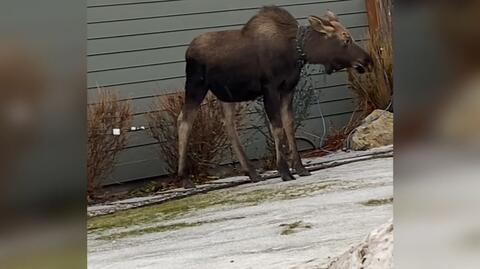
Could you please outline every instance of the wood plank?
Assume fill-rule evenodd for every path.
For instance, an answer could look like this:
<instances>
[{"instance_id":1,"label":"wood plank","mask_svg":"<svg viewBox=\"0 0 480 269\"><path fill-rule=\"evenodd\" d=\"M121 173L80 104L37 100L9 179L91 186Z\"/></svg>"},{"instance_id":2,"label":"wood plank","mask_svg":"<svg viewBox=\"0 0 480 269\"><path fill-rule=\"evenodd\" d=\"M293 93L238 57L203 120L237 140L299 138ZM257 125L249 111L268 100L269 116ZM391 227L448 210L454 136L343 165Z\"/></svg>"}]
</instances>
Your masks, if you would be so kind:
<instances>
[{"instance_id":1,"label":"wood plank","mask_svg":"<svg viewBox=\"0 0 480 269\"><path fill-rule=\"evenodd\" d=\"M265 5L276 5L281 7L290 5L311 4L320 4L328 2L340 2L346 0L332 1L305 0L301 1L287 0L264 0L260 2L256 0L244 0L240 1L234 0L225 0L221 1L215 0L204 0L200 1L196 1L157 2L145 2L133 3L129 5L97 6L89 5L87 20L88 23L95 23L116 20L129 20L141 18L179 16L184 16L189 14L210 13L219 13L231 10L257 9Z\"/></svg>"},{"instance_id":2,"label":"wood plank","mask_svg":"<svg viewBox=\"0 0 480 269\"><path fill-rule=\"evenodd\" d=\"M206 29L229 25L243 26L252 16L256 14L257 10L233 10L225 12L206 14L199 14L187 15L179 17L168 17L128 21L120 21L108 23L96 24L88 24L87 28L89 40L93 39L108 38L121 36L144 35L159 33L191 30L198 29ZM366 17L362 1L357 0L354 2L337 2L326 4L322 8L317 4L297 6L292 6L287 9L297 18L305 18L311 14L312 9L320 9L322 14L326 9L331 9L340 14L351 12L362 12L363 16L356 16L346 15L341 18L344 25L358 25L366 22ZM358 7L351 6L353 4L357 5Z\"/></svg>"}]
</instances>

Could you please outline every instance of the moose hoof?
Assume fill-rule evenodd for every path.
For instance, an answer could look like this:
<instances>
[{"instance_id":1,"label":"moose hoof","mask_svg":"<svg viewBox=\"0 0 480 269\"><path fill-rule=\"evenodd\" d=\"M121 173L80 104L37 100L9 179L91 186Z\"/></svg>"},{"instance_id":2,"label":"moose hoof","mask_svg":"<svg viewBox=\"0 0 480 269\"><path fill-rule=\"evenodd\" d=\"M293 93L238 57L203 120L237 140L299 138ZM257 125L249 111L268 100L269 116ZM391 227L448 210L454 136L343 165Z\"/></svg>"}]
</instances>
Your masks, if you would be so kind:
<instances>
[{"instance_id":1,"label":"moose hoof","mask_svg":"<svg viewBox=\"0 0 480 269\"><path fill-rule=\"evenodd\" d=\"M196 185L189 179L183 179L182 184L183 188L187 189L191 189L196 188Z\"/></svg>"},{"instance_id":2,"label":"moose hoof","mask_svg":"<svg viewBox=\"0 0 480 269\"><path fill-rule=\"evenodd\" d=\"M303 167L304 168L296 169L297 174L302 177L306 176L310 176L311 174L307 169Z\"/></svg>"},{"instance_id":3,"label":"moose hoof","mask_svg":"<svg viewBox=\"0 0 480 269\"><path fill-rule=\"evenodd\" d=\"M291 181L296 179L290 174L282 174L281 177L283 181Z\"/></svg>"}]
</instances>

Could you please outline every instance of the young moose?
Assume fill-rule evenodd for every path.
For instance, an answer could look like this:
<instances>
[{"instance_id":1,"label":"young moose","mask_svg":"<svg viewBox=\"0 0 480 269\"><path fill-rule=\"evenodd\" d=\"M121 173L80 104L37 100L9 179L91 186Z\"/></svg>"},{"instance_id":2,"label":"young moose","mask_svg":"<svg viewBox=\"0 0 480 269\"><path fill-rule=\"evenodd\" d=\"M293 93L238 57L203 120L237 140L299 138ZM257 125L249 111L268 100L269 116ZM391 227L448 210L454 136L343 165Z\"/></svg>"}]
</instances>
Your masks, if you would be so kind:
<instances>
[{"instance_id":1,"label":"young moose","mask_svg":"<svg viewBox=\"0 0 480 269\"><path fill-rule=\"evenodd\" d=\"M322 64L328 74L346 68L354 68L361 73L370 68L372 61L369 55L353 41L352 37L334 14L329 11L324 17L308 16L309 26L299 26L294 17L285 10L274 6L262 8L242 29L201 34L192 41L186 52L186 85L185 104L178 118L179 158L178 175L183 181L184 188L196 187L185 175L185 167L188 138L199 106L209 90L220 100L224 114L225 126L235 152L243 170L255 183L260 177L247 159L238 137L234 119L235 103L250 101L262 96L265 109L275 143L277 167L283 181L293 180L284 151L284 137L286 137L290 154L291 166L300 176L311 175L303 165L296 146L292 104L295 87L299 79L301 69L305 63Z\"/></svg>"}]
</instances>

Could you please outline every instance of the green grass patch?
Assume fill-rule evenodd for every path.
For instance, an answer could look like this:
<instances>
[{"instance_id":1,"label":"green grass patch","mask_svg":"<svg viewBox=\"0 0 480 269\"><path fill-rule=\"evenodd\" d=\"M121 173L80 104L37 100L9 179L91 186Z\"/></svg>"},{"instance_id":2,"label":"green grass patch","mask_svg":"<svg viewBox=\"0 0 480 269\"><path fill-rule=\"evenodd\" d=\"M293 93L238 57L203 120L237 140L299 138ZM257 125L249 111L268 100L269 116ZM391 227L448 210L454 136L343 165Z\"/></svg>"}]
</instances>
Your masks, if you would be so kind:
<instances>
[{"instance_id":1,"label":"green grass patch","mask_svg":"<svg viewBox=\"0 0 480 269\"><path fill-rule=\"evenodd\" d=\"M280 227L282 227L281 235L289 235L297 232L304 229L310 229L312 228L310 224L303 223L302 221L298 221L288 224L281 224Z\"/></svg>"},{"instance_id":2,"label":"green grass patch","mask_svg":"<svg viewBox=\"0 0 480 269\"><path fill-rule=\"evenodd\" d=\"M267 201L294 199L307 196L317 192L322 191L335 184L331 182L324 182L314 184L281 186L274 188L265 188L248 191L219 191L196 195L160 204L121 211L108 215L88 218L87 227L89 232L99 232L114 228L125 228L137 225L146 225L174 219L191 212L216 206L246 206L257 205Z\"/></svg>"},{"instance_id":3,"label":"green grass patch","mask_svg":"<svg viewBox=\"0 0 480 269\"><path fill-rule=\"evenodd\" d=\"M387 204L389 204L393 203L393 197L389 197L391 198L381 199L373 199L363 202L359 203L365 206L379 206Z\"/></svg>"},{"instance_id":4,"label":"green grass patch","mask_svg":"<svg viewBox=\"0 0 480 269\"><path fill-rule=\"evenodd\" d=\"M103 240L114 240L130 236L137 236L145 234L154 233L177 230L183 228L199 226L207 222L195 222L193 223L179 223L167 225L157 226L140 229L138 229L127 231L120 232L106 235L99 236L99 237L95 239Z\"/></svg>"},{"instance_id":5,"label":"green grass patch","mask_svg":"<svg viewBox=\"0 0 480 269\"><path fill-rule=\"evenodd\" d=\"M231 220L242 219L246 217L233 217L231 218L226 218L213 220L193 222L187 222L171 223L173 224L155 226L143 228L126 231L118 232L106 235L99 236L99 237L95 239L104 240L114 240L130 236L137 236L145 234L153 233L157 233L182 229L184 228L200 226L204 224L212 223L216 223Z\"/></svg>"}]
</instances>

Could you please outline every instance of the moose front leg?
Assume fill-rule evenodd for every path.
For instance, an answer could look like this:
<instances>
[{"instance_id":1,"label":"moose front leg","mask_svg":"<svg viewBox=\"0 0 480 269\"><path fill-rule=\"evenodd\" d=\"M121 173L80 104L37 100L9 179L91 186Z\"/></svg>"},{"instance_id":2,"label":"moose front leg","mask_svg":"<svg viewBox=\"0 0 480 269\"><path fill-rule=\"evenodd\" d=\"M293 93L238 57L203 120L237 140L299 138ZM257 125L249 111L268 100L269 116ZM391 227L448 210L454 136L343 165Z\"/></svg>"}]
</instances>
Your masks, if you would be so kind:
<instances>
[{"instance_id":1,"label":"moose front leg","mask_svg":"<svg viewBox=\"0 0 480 269\"><path fill-rule=\"evenodd\" d=\"M295 179L290 172L286 159L284 139L284 131L280 111L281 102L280 97L277 92L272 94L265 94L264 99L264 104L266 113L270 122L270 126L275 143L277 168L283 181L287 181Z\"/></svg>"},{"instance_id":2,"label":"moose front leg","mask_svg":"<svg viewBox=\"0 0 480 269\"><path fill-rule=\"evenodd\" d=\"M288 93L281 96L281 117L283 126L285 130L286 135L288 142L290 154L291 166L296 172L300 176L308 176L312 174L306 169L302 163L300 155L299 155L295 137L295 124L293 110L293 98L294 92L292 91Z\"/></svg>"}]
</instances>

